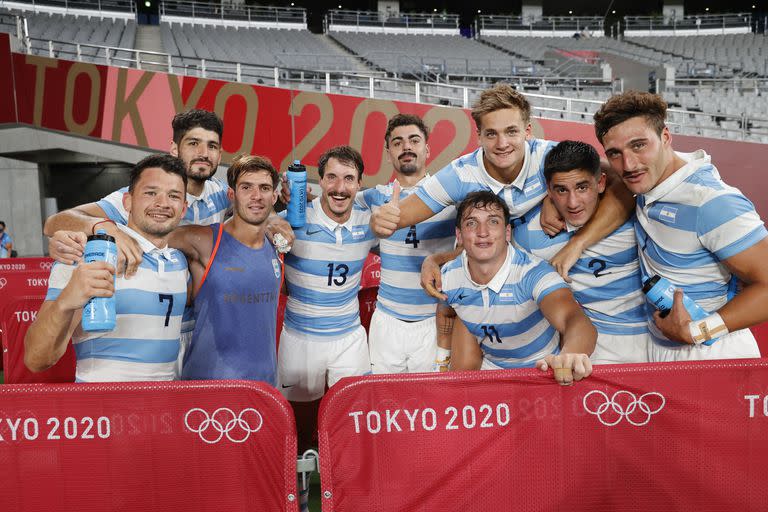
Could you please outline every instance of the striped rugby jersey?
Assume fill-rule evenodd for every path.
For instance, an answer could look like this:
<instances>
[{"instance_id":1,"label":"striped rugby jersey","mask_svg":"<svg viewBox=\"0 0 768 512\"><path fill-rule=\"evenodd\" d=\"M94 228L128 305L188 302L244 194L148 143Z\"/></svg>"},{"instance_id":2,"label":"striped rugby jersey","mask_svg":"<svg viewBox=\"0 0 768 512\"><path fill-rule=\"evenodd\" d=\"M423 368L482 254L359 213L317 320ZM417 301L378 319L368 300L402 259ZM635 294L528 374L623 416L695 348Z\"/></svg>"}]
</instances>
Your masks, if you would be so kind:
<instances>
[{"instance_id":1,"label":"striped rugby jersey","mask_svg":"<svg viewBox=\"0 0 768 512\"><path fill-rule=\"evenodd\" d=\"M617 335L629 335L648 334L645 307L645 297L641 290L642 286L634 227L635 219L634 214L630 219L602 240L586 249L569 272L572 281L570 285L575 297L600 334ZM513 239L515 244L538 257L548 261L562 249L574 234L575 230L563 231L551 238L542 230L540 220L541 204L514 222Z\"/></svg>"},{"instance_id":2,"label":"striped rugby jersey","mask_svg":"<svg viewBox=\"0 0 768 512\"><path fill-rule=\"evenodd\" d=\"M291 250L285 257L285 278L288 290L288 297L285 314L285 326L296 331L330 341L354 330L361 325L360 320L358 299L363 265L369 252L378 242L369 228L370 211L355 205L347 222L339 225L323 212L319 197L307 204L305 227L293 230L296 237Z\"/></svg>"},{"instance_id":3,"label":"striped rugby jersey","mask_svg":"<svg viewBox=\"0 0 768 512\"><path fill-rule=\"evenodd\" d=\"M643 280L657 274L668 279L708 312L715 312L732 297L736 280L723 261L751 247L768 235L764 225L753 205L739 190L724 183L705 151L699 150L693 153L676 153L687 163L647 193L637 196L636 216L638 220L636 229ZM669 342L655 327L652 316L653 309L649 304L647 310L650 330L655 342L680 346L675 342Z\"/></svg>"},{"instance_id":4,"label":"striped rugby jersey","mask_svg":"<svg viewBox=\"0 0 768 512\"><path fill-rule=\"evenodd\" d=\"M454 206L449 206L431 218L419 224L398 230L390 238L380 240L381 276L376 307L396 318L409 321L418 321L435 316L437 300L426 293L420 285L421 264L428 255L454 250L455 242L455 223L456 211ZM389 183L364 190L357 194L356 201L361 207L370 209L387 203L392 195L393 184ZM414 192L417 187L401 188L400 196L401 200ZM423 183L428 176L418 182Z\"/></svg>"},{"instance_id":5,"label":"striped rugby jersey","mask_svg":"<svg viewBox=\"0 0 768 512\"><path fill-rule=\"evenodd\" d=\"M181 252L171 248L159 249L127 226L119 226L122 230L138 241L144 252L142 261L135 276L128 279L119 276L115 281L116 317L116 328L110 332L85 332L79 324L72 337L76 358L76 382L139 381L173 380L174 368L179 352L179 341L183 310L186 302L189 277L186 259ZM56 300L71 278L75 266L56 263L51 271L46 301Z\"/></svg>"},{"instance_id":6,"label":"striped rugby jersey","mask_svg":"<svg viewBox=\"0 0 768 512\"><path fill-rule=\"evenodd\" d=\"M511 184L505 185L492 178L485 169L483 161L483 149L479 148L473 152L459 157L423 183L415 193L435 214L450 205L459 204L469 193L480 190L490 190L505 201L510 210L511 218L516 218L524 214L542 201L547 192L546 183L543 172L545 155L558 143L539 139L532 139L525 142L525 152L523 165L518 176Z\"/></svg>"},{"instance_id":7,"label":"striped rugby jersey","mask_svg":"<svg viewBox=\"0 0 768 512\"><path fill-rule=\"evenodd\" d=\"M207 225L223 222L230 204L227 194L228 185L217 177L205 181L203 193L199 196L193 196L187 192L186 197L187 209L180 223L181 226L190 224ZM102 208L110 220L123 225L127 224L128 213L125 209L122 202L123 196L128 191L128 187L124 187L98 200L97 205ZM194 320L193 307L185 309L182 327L182 332L191 334L194 329Z\"/></svg>"},{"instance_id":8,"label":"striped rugby jersey","mask_svg":"<svg viewBox=\"0 0 768 512\"><path fill-rule=\"evenodd\" d=\"M547 262L516 248L510 244L505 262L491 281L485 285L476 284L470 277L465 252L442 268L443 291L448 297L446 301L454 310L470 332L475 336L486 359L503 368L532 367L536 361L549 354L559 353L559 334L548 322L539 308L540 301L550 293L567 285Z\"/></svg>"}]
</instances>

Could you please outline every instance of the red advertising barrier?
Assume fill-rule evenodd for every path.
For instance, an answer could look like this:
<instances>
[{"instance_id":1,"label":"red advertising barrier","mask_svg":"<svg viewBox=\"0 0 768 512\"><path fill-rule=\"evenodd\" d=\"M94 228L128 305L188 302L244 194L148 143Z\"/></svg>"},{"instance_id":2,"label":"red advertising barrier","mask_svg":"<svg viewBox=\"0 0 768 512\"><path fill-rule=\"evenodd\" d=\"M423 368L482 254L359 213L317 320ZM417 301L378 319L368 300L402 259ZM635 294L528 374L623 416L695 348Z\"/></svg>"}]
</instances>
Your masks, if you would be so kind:
<instances>
[{"instance_id":1,"label":"red advertising barrier","mask_svg":"<svg viewBox=\"0 0 768 512\"><path fill-rule=\"evenodd\" d=\"M687 511L766 510L768 488L765 484L765 461L768 455L768 360L746 360L678 364L602 366L588 379L566 388L555 383L551 375L532 370L516 370L347 378L332 388L322 401L319 424L320 457L324 512L472 510L493 511L584 511L665 510Z\"/></svg>"},{"instance_id":2,"label":"red advertising barrier","mask_svg":"<svg viewBox=\"0 0 768 512\"><path fill-rule=\"evenodd\" d=\"M53 263L50 258L16 258L14 259L0 259L0 323L5 318L3 311L8 303L20 297L27 296L45 296L47 289L50 270ZM1 331L0 335L4 348L7 341ZM5 365L5 352L3 357L0 361L0 365Z\"/></svg>"},{"instance_id":3,"label":"red advertising barrier","mask_svg":"<svg viewBox=\"0 0 768 512\"><path fill-rule=\"evenodd\" d=\"M3 489L2 510L18 512L49 510L80 512L129 511L292 511L298 510L296 495L296 431L290 405L276 390L262 383L241 381L210 381L206 382L106 384L0 385L0 480Z\"/></svg>"},{"instance_id":4,"label":"red advertising barrier","mask_svg":"<svg viewBox=\"0 0 768 512\"><path fill-rule=\"evenodd\" d=\"M34 373L27 369L24 362L24 339L27 329L35 320L41 305L44 300L44 296L27 296L17 298L7 303L4 308L0 309L0 330L2 335L3 361L4 374L3 381L7 384L38 383L56 383L75 382L76 361L73 347L70 343L61 359L52 367L42 372Z\"/></svg>"}]
</instances>

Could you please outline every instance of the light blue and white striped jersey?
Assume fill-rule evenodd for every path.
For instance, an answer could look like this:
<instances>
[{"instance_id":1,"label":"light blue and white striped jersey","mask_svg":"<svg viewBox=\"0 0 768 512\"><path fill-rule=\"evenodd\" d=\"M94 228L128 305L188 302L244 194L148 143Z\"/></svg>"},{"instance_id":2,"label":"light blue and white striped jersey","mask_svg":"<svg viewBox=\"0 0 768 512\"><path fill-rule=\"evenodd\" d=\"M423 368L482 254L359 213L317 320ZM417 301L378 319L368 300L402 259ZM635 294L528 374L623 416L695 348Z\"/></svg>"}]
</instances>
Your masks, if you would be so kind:
<instances>
[{"instance_id":1,"label":"light blue and white striped jersey","mask_svg":"<svg viewBox=\"0 0 768 512\"><path fill-rule=\"evenodd\" d=\"M635 233L635 215L602 240L586 249L568 273L572 280L570 285L576 299L597 329L599 334L616 335L631 335L648 334L645 306L646 301L642 289ZM544 232L540 225L541 204L514 222L513 239L516 245L540 258L549 261L564 247L576 231L572 229L551 237Z\"/></svg>"},{"instance_id":2,"label":"light blue and white striped jersey","mask_svg":"<svg viewBox=\"0 0 768 512\"><path fill-rule=\"evenodd\" d=\"M523 164L520 173L512 183L507 185L500 183L489 175L484 166L482 147L455 160L424 182L415 193L435 214L450 205L459 204L469 193L480 190L490 190L505 201L510 210L511 218L516 218L524 214L542 201L547 192L546 183L543 172L545 155L558 143L539 139L532 139L525 142L525 152Z\"/></svg>"},{"instance_id":3,"label":"light blue and white striped jersey","mask_svg":"<svg viewBox=\"0 0 768 512\"><path fill-rule=\"evenodd\" d=\"M732 296L736 280L723 261L751 247L768 235L764 225L753 205L739 190L724 183L705 152L699 150L693 153L676 153L688 163L647 193L637 196L637 235L643 280L657 274L668 279L708 312L717 312ZM680 346L675 342L669 342L655 327L652 317L653 308L648 304L649 328L655 341L665 345Z\"/></svg>"},{"instance_id":4,"label":"light blue and white striped jersey","mask_svg":"<svg viewBox=\"0 0 768 512\"><path fill-rule=\"evenodd\" d=\"M223 222L226 212L230 205L227 195L228 185L224 182L216 178L212 178L204 182L203 192L199 197L188 193L186 195L187 210L179 225L209 225ZM124 187L98 200L97 205L102 208L110 220L123 225L127 224L128 213L125 209L122 202L124 193L128 192L128 187ZM194 314L193 309L190 305L184 312L184 317L181 331L190 335L194 329Z\"/></svg>"},{"instance_id":5,"label":"light blue and white striped jersey","mask_svg":"<svg viewBox=\"0 0 768 512\"><path fill-rule=\"evenodd\" d=\"M420 285L420 273L423 260L429 255L453 250L455 243L455 223L456 211L454 206L449 206L431 218L419 224L398 230L390 238L380 240L381 276L376 307L396 318L409 321L418 321L435 316L437 300L426 293ZM380 206L388 202L392 196L393 184L389 183L364 190L357 195L356 204L369 209ZM401 188L400 196L401 200L414 192L417 187ZM422 183L428 176L418 182Z\"/></svg>"},{"instance_id":6,"label":"light blue and white striped jersey","mask_svg":"<svg viewBox=\"0 0 768 512\"><path fill-rule=\"evenodd\" d=\"M179 352L179 339L183 312L186 301L189 276L186 259L181 252L171 248L159 249L133 230L125 226L120 226L124 231L138 241L144 252L142 261L135 276L128 279L118 277L115 284L116 314L116 326L113 331L96 333L82 331L80 324L75 331L72 340L76 356L76 382L104 382L172 380L174 376L174 368ZM46 300L56 300L71 278L75 266L56 263L51 272Z\"/></svg>"},{"instance_id":7,"label":"light blue and white striped jersey","mask_svg":"<svg viewBox=\"0 0 768 512\"><path fill-rule=\"evenodd\" d=\"M323 212L319 197L307 204L305 227L293 230L296 237L291 250L285 257L285 279L287 284L288 296L285 313L285 327L299 332L331 341L356 329L360 324L358 296L363 265L369 252L378 242L369 228L370 211L355 205L347 222L339 225Z\"/></svg>"},{"instance_id":8,"label":"light blue and white striped jersey","mask_svg":"<svg viewBox=\"0 0 768 512\"><path fill-rule=\"evenodd\" d=\"M203 193L199 196L194 196L188 193L186 195L187 210L179 225L187 225L191 224L206 225L223 222L226 212L230 205L227 195L228 185L216 177L205 181ZM128 191L128 187L124 187L100 199L97 204L106 214L109 219L119 224L127 224L128 214L122 203L123 195Z\"/></svg>"},{"instance_id":9,"label":"light blue and white striped jersey","mask_svg":"<svg viewBox=\"0 0 768 512\"><path fill-rule=\"evenodd\" d=\"M536 361L549 354L559 353L559 333L548 322L539 308L539 302L550 293L567 285L548 263L530 254L515 248L510 243L505 262L491 281L485 285L474 283L470 276L465 252L442 268L443 291L448 297L446 303L452 307L470 332L476 337L486 359L502 368L532 367Z\"/></svg>"}]
</instances>

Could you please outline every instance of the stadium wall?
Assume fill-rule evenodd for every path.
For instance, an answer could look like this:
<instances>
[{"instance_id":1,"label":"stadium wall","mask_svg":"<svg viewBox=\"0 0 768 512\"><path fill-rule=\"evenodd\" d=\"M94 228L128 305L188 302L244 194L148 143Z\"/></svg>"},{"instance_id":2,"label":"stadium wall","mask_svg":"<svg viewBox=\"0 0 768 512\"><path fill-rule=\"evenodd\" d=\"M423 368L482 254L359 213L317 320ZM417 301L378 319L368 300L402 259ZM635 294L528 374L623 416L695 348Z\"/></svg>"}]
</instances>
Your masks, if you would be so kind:
<instances>
[{"instance_id":1,"label":"stadium wall","mask_svg":"<svg viewBox=\"0 0 768 512\"><path fill-rule=\"evenodd\" d=\"M364 186L387 182L393 171L385 156L383 136L387 119L398 111L421 115L432 129L429 169L438 170L458 156L475 148L477 143L474 124L466 109L293 90L53 59L11 52L6 34L0 35L0 128L22 125L71 135L129 149L167 151L171 140L170 119L176 112L195 107L216 111L224 120L226 127L223 143L225 163L238 153L260 154L268 157L283 170L295 158L306 163L312 177L317 178L315 163L324 150L334 145L349 144L361 151L366 163ZM686 152L703 147L710 153L724 178L744 191L752 200L763 217L768 215L768 185L761 178L760 163L768 160L768 145L675 135L675 147ZM598 145L591 125L564 121L533 119L535 136L554 140L579 139Z\"/></svg>"}]
</instances>

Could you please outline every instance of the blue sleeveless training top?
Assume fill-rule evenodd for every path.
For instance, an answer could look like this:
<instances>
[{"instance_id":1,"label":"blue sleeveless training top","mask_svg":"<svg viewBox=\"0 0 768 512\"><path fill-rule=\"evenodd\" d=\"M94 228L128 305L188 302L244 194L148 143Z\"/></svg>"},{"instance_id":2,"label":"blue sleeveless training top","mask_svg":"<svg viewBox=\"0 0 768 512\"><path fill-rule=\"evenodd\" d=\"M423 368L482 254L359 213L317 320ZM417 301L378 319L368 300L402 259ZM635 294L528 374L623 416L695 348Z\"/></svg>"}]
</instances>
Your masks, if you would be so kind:
<instances>
[{"instance_id":1,"label":"blue sleeveless training top","mask_svg":"<svg viewBox=\"0 0 768 512\"><path fill-rule=\"evenodd\" d=\"M191 344L184 361L182 375L183 380L226 379L260 380L276 386L276 311L279 297L280 275L280 263L273 246L266 238L263 247L257 250L245 246L223 230L222 239L206 278L194 300L195 328ZM219 224L212 224L214 247L219 231Z\"/></svg>"}]
</instances>

